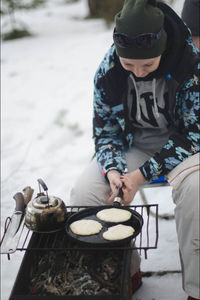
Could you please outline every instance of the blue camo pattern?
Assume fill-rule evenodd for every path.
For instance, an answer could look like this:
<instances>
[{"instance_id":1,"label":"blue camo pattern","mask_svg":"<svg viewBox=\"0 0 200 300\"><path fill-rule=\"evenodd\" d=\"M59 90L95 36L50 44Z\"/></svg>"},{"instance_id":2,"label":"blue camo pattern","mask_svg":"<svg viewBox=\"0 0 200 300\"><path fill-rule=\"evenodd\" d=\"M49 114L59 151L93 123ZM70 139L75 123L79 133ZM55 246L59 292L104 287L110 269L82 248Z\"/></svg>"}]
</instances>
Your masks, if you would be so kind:
<instances>
[{"instance_id":1,"label":"blue camo pattern","mask_svg":"<svg viewBox=\"0 0 200 300\"><path fill-rule=\"evenodd\" d=\"M95 75L94 84L94 100L93 137L95 145L97 159L101 167L103 174L105 174L112 169L116 169L123 174L127 168L125 153L128 148L132 146L134 142L134 133L125 131L125 127L124 108L122 103L115 106L110 104L109 95L106 88L102 82L107 73L115 67L114 56L114 46L113 44L108 53L106 54ZM170 137L167 144L163 147L161 151L147 161L140 169L147 180L151 182L168 173L181 162L192 155L200 151L199 114L199 74L200 64L197 64L192 75L182 83L176 93L176 101L173 124L177 130L177 135ZM196 54L197 51L189 37L188 43Z\"/></svg>"}]
</instances>

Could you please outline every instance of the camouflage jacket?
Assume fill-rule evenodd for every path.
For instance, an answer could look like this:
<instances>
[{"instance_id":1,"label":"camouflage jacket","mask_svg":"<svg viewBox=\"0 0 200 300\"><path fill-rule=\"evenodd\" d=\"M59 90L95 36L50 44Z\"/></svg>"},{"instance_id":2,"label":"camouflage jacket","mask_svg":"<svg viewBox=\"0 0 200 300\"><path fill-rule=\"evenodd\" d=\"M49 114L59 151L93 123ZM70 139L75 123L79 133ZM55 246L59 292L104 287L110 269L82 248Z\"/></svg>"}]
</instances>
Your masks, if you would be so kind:
<instances>
[{"instance_id":1,"label":"camouflage jacket","mask_svg":"<svg viewBox=\"0 0 200 300\"><path fill-rule=\"evenodd\" d=\"M166 28L168 39L168 47L160 69L157 70L155 74L151 74L150 78L154 76L167 78L169 85L169 95L172 106L171 126L175 128L175 132L169 138L168 142L164 145L159 153L157 153L142 165L140 169L147 181L153 181L164 175L166 175L175 167L187 158L200 151L200 135L199 131L200 127L199 116L199 77L200 65L199 52L192 42L190 34L187 27L177 15L166 5L162 2L161 8L165 14L166 20ZM110 169L115 169L122 173L127 170L125 154L128 148L133 146L134 140L134 134L127 119L126 114L125 106L123 101L128 77L131 73L123 69L116 54L114 45L112 45L100 65L95 75L94 82L94 104L93 127L93 136L95 144L95 150L98 162L104 176Z\"/></svg>"}]
</instances>

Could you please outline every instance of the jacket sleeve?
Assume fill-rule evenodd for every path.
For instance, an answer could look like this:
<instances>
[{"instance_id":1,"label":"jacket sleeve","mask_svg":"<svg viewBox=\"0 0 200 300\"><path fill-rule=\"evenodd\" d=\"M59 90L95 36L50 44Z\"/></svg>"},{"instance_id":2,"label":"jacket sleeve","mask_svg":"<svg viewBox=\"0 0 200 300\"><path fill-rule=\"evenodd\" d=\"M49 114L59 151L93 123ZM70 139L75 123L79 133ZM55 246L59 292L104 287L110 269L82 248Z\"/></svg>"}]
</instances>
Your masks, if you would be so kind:
<instances>
[{"instance_id":1,"label":"jacket sleeve","mask_svg":"<svg viewBox=\"0 0 200 300\"><path fill-rule=\"evenodd\" d=\"M122 104L115 105L111 105L110 101L109 90L109 82L106 83L106 75L113 67L113 63L110 58L111 54L109 51L100 65L95 75L94 82L94 92L93 115L93 137L95 144L95 149L97 160L100 166L103 175L105 176L108 171L112 169L116 169L121 173L125 171L126 167L126 161L124 151L124 147L122 135L122 130L120 125L118 121L118 117L120 113L122 113L123 108Z\"/></svg>"},{"instance_id":2,"label":"jacket sleeve","mask_svg":"<svg viewBox=\"0 0 200 300\"><path fill-rule=\"evenodd\" d=\"M183 86L179 88L179 90L176 94L176 105L175 116L177 132L170 137L167 144L161 149L160 153L156 153L154 157L151 158L143 164L140 168L141 172L147 180L151 182L168 173L179 164L192 155L200 151L200 134L199 130L200 128L199 115L200 117L199 77L200 64L199 63L196 72L191 78L187 80Z\"/></svg>"}]
</instances>

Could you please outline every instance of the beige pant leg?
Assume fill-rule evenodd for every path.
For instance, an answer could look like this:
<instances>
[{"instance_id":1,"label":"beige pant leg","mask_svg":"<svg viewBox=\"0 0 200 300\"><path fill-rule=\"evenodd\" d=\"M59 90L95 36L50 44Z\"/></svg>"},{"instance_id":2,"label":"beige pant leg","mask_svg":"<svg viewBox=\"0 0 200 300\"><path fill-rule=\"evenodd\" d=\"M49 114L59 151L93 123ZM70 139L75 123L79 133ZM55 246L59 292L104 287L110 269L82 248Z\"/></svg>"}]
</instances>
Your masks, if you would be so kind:
<instances>
[{"instance_id":1,"label":"beige pant leg","mask_svg":"<svg viewBox=\"0 0 200 300\"><path fill-rule=\"evenodd\" d=\"M101 173L100 169L97 162L96 158L94 158L82 173L77 179L74 186L71 191L70 196L70 205L93 205L91 206L100 205L106 205L110 194L110 187L108 183ZM134 147L130 151L126 153L126 158L129 172L133 171L143 164L150 156L138 149Z\"/></svg>"},{"instance_id":2,"label":"beige pant leg","mask_svg":"<svg viewBox=\"0 0 200 300\"><path fill-rule=\"evenodd\" d=\"M173 190L173 198L176 205L175 211L175 215L177 231L180 253L183 275L183 288L188 295L195 298L200 299L200 288L199 267L200 269L199 260L200 249L199 242L199 177L199 171L195 171L187 176L181 183L178 188Z\"/></svg>"},{"instance_id":3,"label":"beige pant leg","mask_svg":"<svg viewBox=\"0 0 200 300\"><path fill-rule=\"evenodd\" d=\"M109 198L110 190L110 189L109 185L106 180L101 173L96 158L89 163L89 164L76 181L74 186L71 191L70 196L70 205L79 206L91 206L106 205L107 203L107 199Z\"/></svg>"},{"instance_id":4,"label":"beige pant leg","mask_svg":"<svg viewBox=\"0 0 200 300\"><path fill-rule=\"evenodd\" d=\"M75 206L83 206L81 205L89 206L106 205L109 197L110 191L110 186L101 173L96 158L95 158L83 172L77 180L71 192L70 197L70 205ZM128 167L129 171L136 169L147 160L149 156L136 148L132 148L126 155ZM132 254L131 273L132 275L136 273L140 266L141 259L137 251L133 250Z\"/></svg>"}]
</instances>

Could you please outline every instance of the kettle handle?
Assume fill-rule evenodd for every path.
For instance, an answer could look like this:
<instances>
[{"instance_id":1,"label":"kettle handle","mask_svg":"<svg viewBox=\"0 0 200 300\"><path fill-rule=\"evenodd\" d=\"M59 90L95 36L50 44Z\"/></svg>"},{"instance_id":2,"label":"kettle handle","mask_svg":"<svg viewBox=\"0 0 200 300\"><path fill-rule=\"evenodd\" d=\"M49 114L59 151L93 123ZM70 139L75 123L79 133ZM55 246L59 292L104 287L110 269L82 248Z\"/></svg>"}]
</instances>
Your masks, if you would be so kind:
<instances>
[{"instance_id":1,"label":"kettle handle","mask_svg":"<svg viewBox=\"0 0 200 300\"><path fill-rule=\"evenodd\" d=\"M48 203L48 207L49 205L49 200L48 191L47 193L48 189L47 186L44 181L40 178L37 180L39 184L39 189L41 194L41 190L40 186L42 186L42 187L46 193L46 199L44 203Z\"/></svg>"},{"instance_id":2,"label":"kettle handle","mask_svg":"<svg viewBox=\"0 0 200 300\"><path fill-rule=\"evenodd\" d=\"M48 191L47 184L46 186L45 182L40 178L37 180L39 184L39 188L40 188L40 184L44 190L44 191Z\"/></svg>"}]
</instances>

